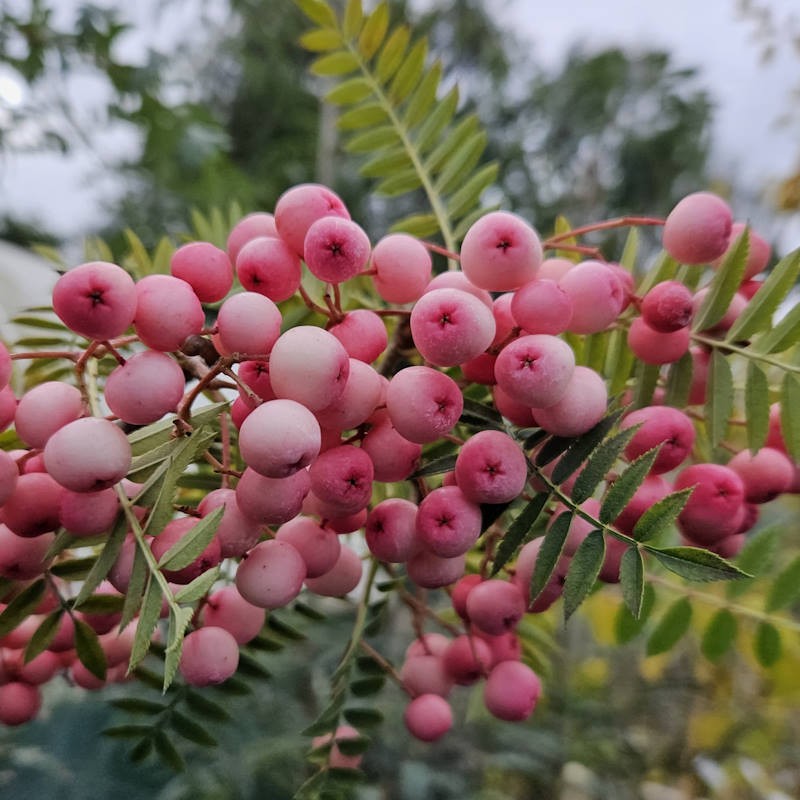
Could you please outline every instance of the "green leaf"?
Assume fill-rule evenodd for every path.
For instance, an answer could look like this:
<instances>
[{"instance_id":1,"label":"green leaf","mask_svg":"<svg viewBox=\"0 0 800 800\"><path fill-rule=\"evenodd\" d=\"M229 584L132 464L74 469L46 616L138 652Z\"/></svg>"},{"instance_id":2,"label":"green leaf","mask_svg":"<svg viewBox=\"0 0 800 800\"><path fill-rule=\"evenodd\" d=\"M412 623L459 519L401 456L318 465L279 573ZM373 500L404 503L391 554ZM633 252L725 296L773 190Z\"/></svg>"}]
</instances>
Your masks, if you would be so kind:
<instances>
[{"instance_id":1,"label":"green leaf","mask_svg":"<svg viewBox=\"0 0 800 800\"><path fill-rule=\"evenodd\" d=\"M96 632L85 622L79 619L75 619L75 647L78 658L83 665L89 672L100 680L105 680L107 668L107 662L105 654L101 646Z\"/></svg>"},{"instance_id":2,"label":"green leaf","mask_svg":"<svg viewBox=\"0 0 800 800\"><path fill-rule=\"evenodd\" d=\"M659 536L670 528L685 506L693 490L693 486L679 491L668 494L648 508L642 515L636 523L632 534L633 538L641 542L646 542Z\"/></svg>"},{"instance_id":3,"label":"green leaf","mask_svg":"<svg viewBox=\"0 0 800 800\"><path fill-rule=\"evenodd\" d=\"M734 643L737 634L738 626L735 616L727 609L723 608L718 610L709 622L704 632L701 643L701 649L706 658L713 662L719 661Z\"/></svg>"},{"instance_id":4,"label":"green leaf","mask_svg":"<svg viewBox=\"0 0 800 800\"><path fill-rule=\"evenodd\" d=\"M766 375L756 362L752 360L748 362L745 389L745 407L746 425L749 449L755 454L764 444L768 433L770 412L769 391L769 385Z\"/></svg>"},{"instance_id":5,"label":"green leaf","mask_svg":"<svg viewBox=\"0 0 800 800\"><path fill-rule=\"evenodd\" d=\"M447 206L449 216L453 219L457 219L477 205L482 193L495 182L499 169L498 162L492 162L482 167L466 180L450 198Z\"/></svg>"},{"instance_id":6,"label":"green leaf","mask_svg":"<svg viewBox=\"0 0 800 800\"><path fill-rule=\"evenodd\" d=\"M401 65L409 43L411 32L407 25L401 24L392 31L378 56L375 68L376 77L382 83L388 82Z\"/></svg>"},{"instance_id":7,"label":"green leaf","mask_svg":"<svg viewBox=\"0 0 800 800\"><path fill-rule=\"evenodd\" d=\"M635 356L627 345L627 335L623 329L619 328L610 331L610 339L606 357L606 364L602 373L610 377L608 393L612 396L618 395L626 389L628 381L635 364Z\"/></svg>"},{"instance_id":8,"label":"green leaf","mask_svg":"<svg viewBox=\"0 0 800 800\"><path fill-rule=\"evenodd\" d=\"M24 656L24 662L28 663L46 650L53 640L59 629L64 612L63 609L57 609L45 617L34 632L26 646Z\"/></svg>"},{"instance_id":9,"label":"green leaf","mask_svg":"<svg viewBox=\"0 0 800 800\"><path fill-rule=\"evenodd\" d=\"M782 352L800 341L800 304L796 304L788 312L768 333L757 338L752 346L753 350L759 353L766 354Z\"/></svg>"},{"instance_id":10,"label":"green leaf","mask_svg":"<svg viewBox=\"0 0 800 800\"><path fill-rule=\"evenodd\" d=\"M428 45L426 38L421 38L414 44L393 78L389 91L390 99L396 106L405 100L418 84L423 74Z\"/></svg>"},{"instance_id":11,"label":"green leaf","mask_svg":"<svg viewBox=\"0 0 800 800\"><path fill-rule=\"evenodd\" d=\"M371 676L373 677L363 678L355 680L350 683L350 692L356 697L364 697L373 695L379 692L385 684L385 676Z\"/></svg>"},{"instance_id":12,"label":"green leaf","mask_svg":"<svg viewBox=\"0 0 800 800\"><path fill-rule=\"evenodd\" d=\"M768 593L766 604L766 612L773 612L792 605L800 599L800 556L796 556L774 579Z\"/></svg>"},{"instance_id":13,"label":"green leaf","mask_svg":"<svg viewBox=\"0 0 800 800\"><path fill-rule=\"evenodd\" d=\"M311 52L327 52L341 48L344 42L340 33L336 30L332 28L319 28L307 31L299 38L299 44L305 49Z\"/></svg>"},{"instance_id":14,"label":"green leaf","mask_svg":"<svg viewBox=\"0 0 800 800\"><path fill-rule=\"evenodd\" d=\"M119 739L138 738L144 736L152 735L153 729L150 725L142 724L125 724L108 728L102 730L102 735L111 738Z\"/></svg>"},{"instance_id":15,"label":"green leaf","mask_svg":"<svg viewBox=\"0 0 800 800\"><path fill-rule=\"evenodd\" d=\"M634 408L641 408L650 405L657 385L660 374L660 367L657 365L647 364L641 361L637 363L635 371L635 385L633 404Z\"/></svg>"},{"instance_id":16,"label":"green leaf","mask_svg":"<svg viewBox=\"0 0 800 800\"><path fill-rule=\"evenodd\" d=\"M450 472L454 469L457 458L457 454L449 454L444 456L434 459L422 466L409 477L412 479Z\"/></svg>"},{"instance_id":17,"label":"green leaf","mask_svg":"<svg viewBox=\"0 0 800 800\"><path fill-rule=\"evenodd\" d=\"M731 580L750 576L743 572L735 565L714 553L700 548L688 547L671 547L660 549L645 544L645 550L652 555L665 567L676 574L689 580L702 581Z\"/></svg>"},{"instance_id":18,"label":"green leaf","mask_svg":"<svg viewBox=\"0 0 800 800\"><path fill-rule=\"evenodd\" d=\"M404 232L419 238L425 238L438 233L440 227L438 219L435 214L411 214L393 223L390 229L391 232Z\"/></svg>"},{"instance_id":19,"label":"green leaf","mask_svg":"<svg viewBox=\"0 0 800 800\"><path fill-rule=\"evenodd\" d=\"M418 188L422 185L422 180L419 173L415 167L411 167L384 179L375 188L376 194L382 195L388 197L396 197L414 190Z\"/></svg>"},{"instance_id":20,"label":"green leaf","mask_svg":"<svg viewBox=\"0 0 800 800\"><path fill-rule=\"evenodd\" d=\"M187 628L193 618L193 609L184 607L174 608L170 608L165 664L163 690L166 691L172 683L178 668L184 638Z\"/></svg>"},{"instance_id":21,"label":"green leaf","mask_svg":"<svg viewBox=\"0 0 800 800\"><path fill-rule=\"evenodd\" d=\"M388 118L385 108L379 103L370 101L355 107L341 114L337 121L337 127L341 130L347 131L352 130L356 130L385 124Z\"/></svg>"},{"instance_id":22,"label":"green leaf","mask_svg":"<svg viewBox=\"0 0 800 800\"><path fill-rule=\"evenodd\" d=\"M347 756L353 756L362 754L369 748L371 741L369 737L361 736L356 737L342 737L335 739L337 746L341 753Z\"/></svg>"},{"instance_id":23,"label":"green leaf","mask_svg":"<svg viewBox=\"0 0 800 800\"><path fill-rule=\"evenodd\" d=\"M166 551L159 560L158 565L162 570L173 571L182 569L188 566L198 558L210 543L216 532L225 510L225 506L219 506L200 520L179 540Z\"/></svg>"},{"instance_id":24,"label":"green leaf","mask_svg":"<svg viewBox=\"0 0 800 800\"><path fill-rule=\"evenodd\" d=\"M0 614L0 638L5 636L14 629L36 609L45 594L46 584L44 578L36 580L24 589L8 603L6 607Z\"/></svg>"},{"instance_id":25,"label":"green leaf","mask_svg":"<svg viewBox=\"0 0 800 800\"><path fill-rule=\"evenodd\" d=\"M324 27L336 27L337 23L336 15L331 7L323 0L294 0L295 3L304 14L313 22Z\"/></svg>"},{"instance_id":26,"label":"green leaf","mask_svg":"<svg viewBox=\"0 0 800 800\"><path fill-rule=\"evenodd\" d=\"M727 431L728 422L733 409L733 379L731 369L727 359L716 348L711 355L708 372L708 382L705 407L706 426L708 437L712 447L716 447L724 437Z\"/></svg>"},{"instance_id":27,"label":"green leaf","mask_svg":"<svg viewBox=\"0 0 800 800\"><path fill-rule=\"evenodd\" d=\"M227 721L233 718L231 715L224 707L210 699L200 692L190 689L184 693L184 700L189 709L197 715L213 721Z\"/></svg>"},{"instance_id":28,"label":"green leaf","mask_svg":"<svg viewBox=\"0 0 800 800\"><path fill-rule=\"evenodd\" d=\"M761 621L757 628L754 643L754 649L757 660L763 667L768 668L774 665L780 658L782 654L782 643L780 633L774 625L766 621Z\"/></svg>"},{"instance_id":29,"label":"green leaf","mask_svg":"<svg viewBox=\"0 0 800 800\"><path fill-rule=\"evenodd\" d=\"M644 627L655 604L655 592L651 584L645 583L640 611L638 619L632 615L629 608L624 604L619 606L615 619L615 635L617 643L626 643L639 634Z\"/></svg>"},{"instance_id":30,"label":"green leaf","mask_svg":"<svg viewBox=\"0 0 800 800\"><path fill-rule=\"evenodd\" d=\"M176 416L174 415L168 419L159 421L130 433L128 438L134 457L146 453L156 447L172 440L182 441L174 438ZM191 415L191 422L193 429L217 422L222 411L228 408L230 404L226 402L208 404L200 408Z\"/></svg>"},{"instance_id":31,"label":"green leaf","mask_svg":"<svg viewBox=\"0 0 800 800\"><path fill-rule=\"evenodd\" d=\"M634 273L640 240L639 231L637 227L631 227L625 241L622 255L618 263L628 271Z\"/></svg>"},{"instance_id":32,"label":"green leaf","mask_svg":"<svg viewBox=\"0 0 800 800\"><path fill-rule=\"evenodd\" d=\"M542 546L538 553L530 584L530 605L534 602L548 582L559 559L566 539L573 516L572 512L566 511L560 514L552 523L545 534Z\"/></svg>"},{"instance_id":33,"label":"green leaf","mask_svg":"<svg viewBox=\"0 0 800 800\"><path fill-rule=\"evenodd\" d=\"M666 611L648 639L646 651L648 656L656 655L670 650L688 630L692 615L692 605L686 597L677 600Z\"/></svg>"},{"instance_id":34,"label":"green leaf","mask_svg":"<svg viewBox=\"0 0 800 800\"><path fill-rule=\"evenodd\" d=\"M237 668L237 674L241 676L245 676L262 680L269 680L272 676L268 669L265 667L255 658L242 651L240 653L239 662Z\"/></svg>"},{"instance_id":35,"label":"green leaf","mask_svg":"<svg viewBox=\"0 0 800 800\"><path fill-rule=\"evenodd\" d=\"M736 558L736 564L741 570L756 577L767 574L773 565L785 531L785 526L779 523L762 529L748 536L742 549ZM739 596L748 590L753 583L753 579L744 579L731 583L726 587L727 595L732 598Z\"/></svg>"},{"instance_id":36,"label":"green leaf","mask_svg":"<svg viewBox=\"0 0 800 800\"><path fill-rule=\"evenodd\" d=\"M169 460L169 466L165 474L156 500L151 510L145 529L146 534L155 536L159 534L170 520L174 514L173 502L177 481L187 468L195 459L216 437L215 432L204 425L194 429L189 437L184 437Z\"/></svg>"},{"instance_id":37,"label":"green leaf","mask_svg":"<svg viewBox=\"0 0 800 800\"><path fill-rule=\"evenodd\" d=\"M130 250L130 256L135 267L135 271L138 277L142 277L153 273L152 263L147 250L140 239L134 231L127 227L123 232L123 234Z\"/></svg>"},{"instance_id":38,"label":"green leaf","mask_svg":"<svg viewBox=\"0 0 800 800\"><path fill-rule=\"evenodd\" d=\"M496 575L514 556L522 543L526 541L542 511L550 498L550 492L541 492L533 497L515 518L506 531L496 550L491 571L492 576Z\"/></svg>"},{"instance_id":39,"label":"green leaf","mask_svg":"<svg viewBox=\"0 0 800 800\"><path fill-rule=\"evenodd\" d=\"M15 325L51 330L58 330L66 333L67 330L63 323L42 317L38 317L27 315L21 315L13 318L11 322Z\"/></svg>"},{"instance_id":40,"label":"green leaf","mask_svg":"<svg viewBox=\"0 0 800 800\"><path fill-rule=\"evenodd\" d=\"M132 672L137 665L142 661L149 651L153 633L160 617L162 605L162 594L161 589L157 581L151 577L146 593L138 621L128 669L128 673Z\"/></svg>"},{"instance_id":41,"label":"green leaf","mask_svg":"<svg viewBox=\"0 0 800 800\"><path fill-rule=\"evenodd\" d=\"M349 39L353 39L357 37L361 31L364 19L361 0L348 0L345 10L343 25L344 36Z\"/></svg>"},{"instance_id":42,"label":"green leaf","mask_svg":"<svg viewBox=\"0 0 800 800\"><path fill-rule=\"evenodd\" d=\"M780 403L780 416L781 432L788 451L795 462L800 461L800 380L794 375L787 372L784 377L781 388Z\"/></svg>"},{"instance_id":43,"label":"green leaf","mask_svg":"<svg viewBox=\"0 0 800 800\"><path fill-rule=\"evenodd\" d=\"M446 194L458 188L463 182L464 176L469 175L478 162L486 147L488 140L488 134L484 131L479 131L467 139L459 148L451 153L436 182L435 188L440 192Z\"/></svg>"},{"instance_id":44,"label":"green leaf","mask_svg":"<svg viewBox=\"0 0 800 800\"><path fill-rule=\"evenodd\" d=\"M168 709L168 706L162 703L141 698L132 697L113 698L108 702L113 707L128 713L141 714L152 716L159 714Z\"/></svg>"},{"instance_id":45,"label":"green leaf","mask_svg":"<svg viewBox=\"0 0 800 800\"><path fill-rule=\"evenodd\" d=\"M675 275L679 264L665 251L662 251L645 277L637 288L637 294L642 297L654 286L661 282L672 279Z\"/></svg>"},{"instance_id":46,"label":"green leaf","mask_svg":"<svg viewBox=\"0 0 800 800\"><path fill-rule=\"evenodd\" d=\"M746 227L730 248L721 265L715 274L709 286L709 290L701 306L695 315L692 327L694 331L702 331L711 328L719 322L727 311L734 296L742 282L749 251L749 229Z\"/></svg>"},{"instance_id":47,"label":"green leaf","mask_svg":"<svg viewBox=\"0 0 800 800\"><path fill-rule=\"evenodd\" d=\"M497 430L504 430L504 428L501 415L491 406L472 400L469 398L464 398L464 403L463 410L460 421L466 424L483 428L493 428Z\"/></svg>"},{"instance_id":48,"label":"green leaf","mask_svg":"<svg viewBox=\"0 0 800 800\"><path fill-rule=\"evenodd\" d=\"M785 256L771 271L769 276L728 331L726 341L732 342L749 339L756 332L767 330L771 327L773 315L795 284L800 273L800 248Z\"/></svg>"},{"instance_id":49,"label":"green leaf","mask_svg":"<svg viewBox=\"0 0 800 800\"><path fill-rule=\"evenodd\" d=\"M345 150L352 153L367 153L399 144L401 140L394 125L380 125L350 137L344 145Z\"/></svg>"},{"instance_id":50,"label":"green leaf","mask_svg":"<svg viewBox=\"0 0 800 800\"><path fill-rule=\"evenodd\" d=\"M116 594L96 594L90 596L85 603L82 604L81 609L82 613L99 614L114 614L121 611L125 600L124 596Z\"/></svg>"},{"instance_id":51,"label":"green leaf","mask_svg":"<svg viewBox=\"0 0 800 800\"><path fill-rule=\"evenodd\" d=\"M153 742L152 738L143 738L130 750L129 757L132 763L137 764L142 762L150 755L153 750Z\"/></svg>"},{"instance_id":52,"label":"green leaf","mask_svg":"<svg viewBox=\"0 0 800 800\"><path fill-rule=\"evenodd\" d=\"M612 429L622 414L622 409L607 415L590 430L575 439L562 440L570 443L567 451L553 470L553 481L557 484L561 483L578 469ZM541 466L538 457L536 463Z\"/></svg>"},{"instance_id":53,"label":"green leaf","mask_svg":"<svg viewBox=\"0 0 800 800\"><path fill-rule=\"evenodd\" d=\"M627 548L623 554L620 565L620 582L624 602L633 617L638 619L641 613L644 596L644 567L642 555L638 547L631 546Z\"/></svg>"},{"instance_id":54,"label":"green leaf","mask_svg":"<svg viewBox=\"0 0 800 800\"><path fill-rule=\"evenodd\" d=\"M595 449L587 460L586 465L576 478L571 494L572 499L577 505L591 497L599 484L605 479L639 426L632 426L619 432L605 440Z\"/></svg>"},{"instance_id":55,"label":"green leaf","mask_svg":"<svg viewBox=\"0 0 800 800\"><path fill-rule=\"evenodd\" d=\"M340 50L318 57L311 65L309 69L312 74L319 76L337 76L349 74L359 69L359 61L351 52Z\"/></svg>"},{"instance_id":56,"label":"green leaf","mask_svg":"<svg viewBox=\"0 0 800 800\"><path fill-rule=\"evenodd\" d=\"M172 728L183 737L192 742L200 745L213 747L217 745L217 741L204 727L187 716L174 709L169 716L169 721Z\"/></svg>"},{"instance_id":57,"label":"green leaf","mask_svg":"<svg viewBox=\"0 0 800 800\"><path fill-rule=\"evenodd\" d=\"M376 709L372 708L351 707L346 709L342 712L344 719L349 723L358 729L377 726L383 722L384 718L383 714Z\"/></svg>"},{"instance_id":58,"label":"green leaf","mask_svg":"<svg viewBox=\"0 0 800 800\"><path fill-rule=\"evenodd\" d=\"M49 570L52 575L66 580L75 581L84 579L86 577L96 561L96 556L89 556L79 559L70 559L62 561L52 565Z\"/></svg>"},{"instance_id":59,"label":"green leaf","mask_svg":"<svg viewBox=\"0 0 800 800\"><path fill-rule=\"evenodd\" d=\"M367 79L360 77L354 77L339 84L325 95L325 100L330 103L336 105L350 105L360 102L368 97L372 94L372 86Z\"/></svg>"},{"instance_id":60,"label":"green leaf","mask_svg":"<svg viewBox=\"0 0 800 800\"><path fill-rule=\"evenodd\" d=\"M453 128L448 131L446 136L442 136L439 142L425 160L425 168L432 173L442 170L454 152L464 144L473 135L480 130L480 124L476 114L470 114L458 122Z\"/></svg>"},{"instance_id":61,"label":"green leaf","mask_svg":"<svg viewBox=\"0 0 800 800\"><path fill-rule=\"evenodd\" d=\"M405 125L412 129L424 120L436 101L436 95L442 75L442 64L437 60L425 74L409 100L403 120Z\"/></svg>"},{"instance_id":62,"label":"green leaf","mask_svg":"<svg viewBox=\"0 0 800 800\"><path fill-rule=\"evenodd\" d=\"M181 772L185 770L186 764L182 757L170 740L166 733L161 729L155 729L154 738L154 745L159 756L165 764L177 772ZM302 0L302 2L310 2L310 0Z\"/></svg>"},{"instance_id":63,"label":"green leaf","mask_svg":"<svg viewBox=\"0 0 800 800\"><path fill-rule=\"evenodd\" d=\"M660 449L660 444L644 453L633 461L618 477L611 485L603 498L599 513L599 520L607 524L613 522L626 507L637 490L645 480L657 457Z\"/></svg>"},{"instance_id":64,"label":"green leaf","mask_svg":"<svg viewBox=\"0 0 800 800\"><path fill-rule=\"evenodd\" d=\"M267 618L267 626L272 630L287 639L294 641L302 641L306 639L306 635L284 621L274 613L270 613Z\"/></svg>"},{"instance_id":65,"label":"green leaf","mask_svg":"<svg viewBox=\"0 0 800 800\"><path fill-rule=\"evenodd\" d=\"M438 103L419 128L416 138L416 145L419 152L425 153L439 141L439 136L445 129L453 117L457 108L459 97L458 86L454 86Z\"/></svg>"},{"instance_id":66,"label":"green leaf","mask_svg":"<svg viewBox=\"0 0 800 800\"><path fill-rule=\"evenodd\" d=\"M593 529L581 542L571 560L570 565L563 588L565 623L584 600L593 587L601 568L605 554L605 543L602 531Z\"/></svg>"},{"instance_id":67,"label":"green leaf","mask_svg":"<svg viewBox=\"0 0 800 800\"><path fill-rule=\"evenodd\" d=\"M175 595L176 602L183 604L193 603L199 600L209 592L213 585L219 577L219 567L215 567L203 573L186 585L182 586Z\"/></svg>"},{"instance_id":68,"label":"green leaf","mask_svg":"<svg viewBox=\"0 0 800 800\"><path fill-rule=\"evenodd\" d=\"M402 146L388 150L385 150L362 165L359 169L360 174L366 177L373 178L386 177L394 174L399 170L407 170L411 165L411 161L407 152Z\"/></svg>"},{"instance_id":69,"label":"green leaf","mask_svg":"<svg viewBox=\"0 0 800 800\"><path fill-rule=\"evenodd\" d=\"M363 27L358 40L358 49L365 60L370 60L377 52L383 42L388 30L390 13L388 2L383 0L368 17Z\"/></svg>"},{"instance_id":70,"label":"green leaf","mask_svg":"<svg viewBox=\"0 0 800 800\"><path fill-rule=\"evenodd\" d=\"M667 373L664 403L677 408L682 408L687 405L691 389L693 375L694 363L690 352L686 352L677 362L670 365Z\"/></svg>"},{"instance_id":71,"label":"green leaf","mask_svg":"<svg viewBox=\"0 0 800 800\"><path fill-rule=\"evenodd\" d=\"M125 600L119 626L122 631L136 616L140 611L149 574L149 569L144 555L138 545L135 550L128 589L125 594Z\"/></svg>"}]
</instances>

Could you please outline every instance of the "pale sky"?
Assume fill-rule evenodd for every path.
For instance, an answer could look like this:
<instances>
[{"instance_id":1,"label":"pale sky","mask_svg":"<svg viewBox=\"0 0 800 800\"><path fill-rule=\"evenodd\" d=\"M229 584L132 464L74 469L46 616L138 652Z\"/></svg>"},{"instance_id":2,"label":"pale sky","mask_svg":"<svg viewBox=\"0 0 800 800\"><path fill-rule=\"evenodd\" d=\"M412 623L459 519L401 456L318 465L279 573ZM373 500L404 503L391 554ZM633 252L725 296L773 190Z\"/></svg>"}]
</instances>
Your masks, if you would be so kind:
<instances>
[{"instance_id":1,"label":"pale sky","mask_svg":"<svg viewBox=\"0 0 800 800\"><path fill-rule=\"evenodd\" d=\"M676 66L700 68L700 84L708 88L717 106L713 135L713 171L722 179L732 179L754 191L756 201L779 179L800 168L800 98L791 91L800 89L800 45L793 52L789 36L779 36L780 46L772 63L761 64L753 26L736 13L738 0L671 0L668 4L643 0L487 0L488 9L518 33L528 36L539 62L556 69L569 46L579 40L594 50L613 45L642 49L665 48L675 53ZM103 214L103 201L115 187L111 181L97 181L98 167L136 145L129 137L121 133L99 138L93 150L85 149L68 158L53 154L8 157L0 163L0 211L13 210L18 216L33 213L52 229L68 238L96 226ZM145 32L132 33L124 43L127 57L136 57L145 41L162 47L191 23L185 16L194 3L170 4L159 20L153 17L154 1L127 4L133 21L145 26ZM767 223L779 226L770 231L789 249L800 244L800 214ZM796 0L767 0L786 30L793 14L794 35L800 34L800 2ZM794 104L794 124L780 128L779 117ZM54 5L66 16L77 0L60 0ZM86 82L74 90L83 97L92 97L93 85ZM8 0L13 7L22 0Z\"/></svg>"}]
</instances>

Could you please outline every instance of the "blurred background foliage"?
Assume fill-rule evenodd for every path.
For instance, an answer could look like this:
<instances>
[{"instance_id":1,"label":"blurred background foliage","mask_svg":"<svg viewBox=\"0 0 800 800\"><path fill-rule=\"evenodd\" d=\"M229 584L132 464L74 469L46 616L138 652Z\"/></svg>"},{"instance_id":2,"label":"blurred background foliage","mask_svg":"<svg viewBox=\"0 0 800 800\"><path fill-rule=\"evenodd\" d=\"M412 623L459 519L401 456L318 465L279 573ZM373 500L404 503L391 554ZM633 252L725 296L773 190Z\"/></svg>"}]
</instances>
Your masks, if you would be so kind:
<instances>
[{"instance_id":1,"label":"blurred background foliage","mask_svg":"<svg viewBox=\"0 0 800 800\"><path fill-rule=\"evenodd\" d=\"M660 587L655 611L640 630L621 630L621 598L612 588L597 592L565 629L558 608L532 623L545 676L545 699L530 722L518 727L489 720L474 693L464 689L457 704L458 728L434 748L410 740L401 723L404 695L390 684L371 700L386 716L364 763L370 784L355 790L365 800L545 798L674 800L686 797L783 799L800 796L799 589L784 603L791 616L781 650L765 653L757 640L764 595L748 594L734 647L710 660L702 654L705 630L717 609L746 600L729 598L724 587L695 588L689 630L669 653L646 654L659 620L684 588ZM190 229L191 209L270 209L280 192L293 183L317 179L332 184L374 237L383 233L389 217L386 201L372 197L355 161L338 149L334 113L317 101L323 87L305 71L309 58L296 43L306 24L288 0L177 0L162 5L196 8L197 23L176 48L148 50L138 62L120 55L119 42L127 32L125 4L77 4L70 26L55 22L56 0L27 0L1 10L0 60L31 88L26 103L0 116L0 151L91 147L98 133L121 126L136 143L105 165L119 188L108 196L108 219L88 234L102 234L120 258L130 244L123 231L131 227L151 250L166 232L176 241ZM460 87L464 108L476 111L490 135L487 156L500 162L499 181L488 200L519 212L546 233L559 213L578 223L634 212L666 213L682 194L708 185L709 131L714 105L693 70L676 68L666 52L574 49L557 73L542 71L531 48L500 26L487 0L442 0L426 10L395 0L392 13L430 37L431 49ZM0 796L21 800L57 796L65 800L92 797L230 799L289 797L305 771L301 730L324 705L330 672L351 624L346 604L325 604L330 620L307 628L305 641L287 643L284 652L255 654L273 678L252 682L253 696L224 699L233 721L215 727L218 749L185 748L190 770L176 776L161 767L130 765L125 741L99 739L100 730L123 717L99 698L65 686L54 690L40 719L21 730L0 729ZM10 217L0 222L0 237L23 243L59 243L42 221ZM413 633L400 608L374 642L396 664ZM784 566L798 551L796 502L782 510L782 533L770 556ZM77 74L102 98L89 117L79 115L62 87ZM147 688L131 684L112 691L115 696L147 693Z\"/></svg>"}]
</instances>

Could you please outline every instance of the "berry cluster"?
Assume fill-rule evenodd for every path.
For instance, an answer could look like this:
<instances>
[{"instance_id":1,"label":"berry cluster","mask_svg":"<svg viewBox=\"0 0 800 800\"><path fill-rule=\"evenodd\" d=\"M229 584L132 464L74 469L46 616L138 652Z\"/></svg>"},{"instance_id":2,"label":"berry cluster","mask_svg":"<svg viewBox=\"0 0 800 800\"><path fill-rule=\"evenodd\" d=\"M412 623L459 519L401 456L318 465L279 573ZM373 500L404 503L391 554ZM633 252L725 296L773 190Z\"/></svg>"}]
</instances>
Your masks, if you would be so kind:
<instances>
[{"instance_id":1,"label":"berry cluster","mask_svg":"<svg viewBox=\"0 0 800 800\"><path fill-rule=\"evenodd\" d=\"M205 241L186 244L173 253L170 275L154 274L137 280L113 263L90 262L69 270L56 282L52 307L68 329L87 341L80 350L59 355L75 362L75 384L48 380L17 398L9 386L13 359L53 355L0 352L0 429L13 426L22 448L0 454L0 572L7 611L15 611L37 579L46 577L24 620L0 637L0 722L17 725L36 716L40 685L65 670L76 685L92 689L127 676L137 628L152 611L149 591L139 616L119 630L123 597L131 592L136 562L146 561L163 617L190 608L179 666L184 681L196 687L223 682L236 671L240 647L259 635L267 612L289 605L304 591L325 597L345 596L360 585L365 557L424 590L449 587L455 618L451 638L428 632L412 643L396 676L410 697L404 720L411 734L427 742L440 738L453 724L447 697L453 686L484 681L488 712L503 720L526 720L541 694L539 678L522 660L516 627L525 614L545 611L560 595L573 557L592 530L605 529L605 556L598 578L619 582L621 559L644 512L673 491L694 487L677 521L686 542L731 558L757 519L759 505L798 488L798 474L780 434L780 408L774 406L767 444L756 453L742 449L725 465L692 460L696 428L692 412L663 404L663 393L623 418L620 430L633 429L623 455L629 463L660 447L645 480L608 526L599 523L600 502L592 497L573 508L551 503L551 527L568 511L570 522L561 556L545 586L532 597L531 583L543 538L527 542L506 574L488 577L494 537L477 572L468 558L486 530L486 513L547 488L556 460L536 468L536 445L525 444L533 428L551 437L577 437L593 429L609 411L605 376L575 359L575 338L621 328L635 357L650 365L672 364L690 353L695 365L689 406L704 402L709 348L692 342L691 325L707 293L677 280L662 280L637 297L631 272L596 256L579 262L543 254L564 244L563 236L544 244L529 223L509 212L487 212L468 229L459 253L442 253L461 266L433 276L431 246L407 234L390 234L373 245L334 192L308 183L285 191L273 212L248 215L231 230L226 252ZM228 389L234 397L201 457L214 465L222 484L195 506L174 511L139 474L131 444L137 432L169 415L175 425L169 447L191 434L193 404L205 392L214 399ZM700 192L682 200L664 222L663 246L680 263L720 266L742 233L722 199ZM88 598L54 569L75 548L109 546L120 523L126 535ZM750 248L741 288L708 336L729 329L761 286L754 277L768 265L770 247L749 231ZM475 432L461 424L466 394L485 397L504 419L500 426ZM419 470L424 454L444 444L458 451L443 478ZM375 307L345 309L342 298L347 282L369 280ZM209 583L195 598L193 586L224 560L232 581ZM101 380L91 364L110 354L119 364ZM329 758L334 767L358 764L333 745ZM315 745L358 735L344 726ZM85 656L90 642L101 649L102 668ZM305 316L285 314L300 297ZM562 501L569 497L574 475L559 488ZM309 274L322 288L314 299Z\"/></svg>"}]
</instances>

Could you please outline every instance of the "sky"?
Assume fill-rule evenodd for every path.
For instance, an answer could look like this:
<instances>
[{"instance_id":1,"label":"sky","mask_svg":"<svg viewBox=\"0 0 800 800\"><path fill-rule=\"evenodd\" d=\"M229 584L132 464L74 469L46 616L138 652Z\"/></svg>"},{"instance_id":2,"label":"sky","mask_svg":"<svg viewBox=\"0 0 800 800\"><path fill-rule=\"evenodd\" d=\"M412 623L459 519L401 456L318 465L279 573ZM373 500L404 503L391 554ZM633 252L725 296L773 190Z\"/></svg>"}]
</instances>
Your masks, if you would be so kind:
<instances>
[{"instance_id":1,"label":"sky","mask_svg":"<svg viewBox=\"0 0 800 800\"><path fill-rule=\"evenodd\" d=\"M708 88L716 104L714 128L712 170L723 181L732 178L740 185L758 187L755 200L767 200L774 183L800 168L800 97L791 93L800 90L800 0L759 0L759 4L768 6L779 21L776 53L771 63L761 63L761 46L755 37L757 25L736 11L742 0L670 0L669 4L638 0L487 0L487 6L500 22L528 39L540 63L556 70L570 46L580 41L593 50L616 44L630 49L662 47L674 52L676 66L699 68L701 84ZM70 237L97 226L103 219L105 200L116 186L108 179L100 179L102 165L135 148L136 142L119 130L67 158L56 154L6 157L0 164L0 210L22 216L32 213L59 235ZM157 0L143 0L127 5L136 29L123 41L126 58L141 58L146 45L166 46L194 21L186 18L191 3L170 4L160 17L154 14ZM800 243L800 214L766 222L776 227L766 233L776 236L788 250ZM90 81L72 87L78 102L88 103L99 88ZM65 20L79 0L60 0L54 4ZM5 85L6 103L14 91L0 72L0 103ZM794 103L793 124L779 126L779 120ZM27 0L5 0L18 7ZM214 14L214 3L205 4ZM792 46L792 35L799 38Z\"/></svg>"}]
</instances>

